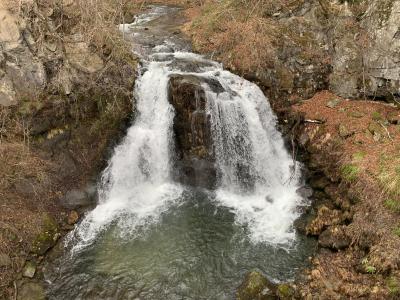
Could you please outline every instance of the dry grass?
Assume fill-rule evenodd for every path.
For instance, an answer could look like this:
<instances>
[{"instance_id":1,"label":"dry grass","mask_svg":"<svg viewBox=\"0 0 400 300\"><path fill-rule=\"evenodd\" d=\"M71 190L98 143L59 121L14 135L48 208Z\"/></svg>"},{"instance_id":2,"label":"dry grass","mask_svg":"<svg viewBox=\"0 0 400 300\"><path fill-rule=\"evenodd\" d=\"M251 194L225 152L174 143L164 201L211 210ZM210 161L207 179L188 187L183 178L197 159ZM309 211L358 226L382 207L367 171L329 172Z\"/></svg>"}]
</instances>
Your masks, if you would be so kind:
<instances>
[{"instance_id":1,"label":"dry grass","mask_svg":"<svg viewBox=\"0 0 400 300\"><path fill-rule=\"evenodd\" d=\"M266 19L261 16L259 12L268 8L272 1L247 1L225 0L219 2L209 1L203 6L200 16L193 21L190 28L186 30L192 34L194 45L199 51L204 52L215 53L227 67L246 72L266 67L272 63L271 58L274 54L274 50L272 46L272 40L276 35L273 25ZM257 7L257 2L262 3L261 7Z\"/></svg>"},{"instance_id":2,"label":"dry grass","mask_svg":"<svg viewBox=\"0 0 400 300\"><path fill-rule=\"evenodd\" d=\"M400 200L400 154L398 153L394 156L381 156L381 162L380 173L378 176L381 184L386 192L396 199Z\"/></svg>"},{"instance_id":3,"label":"dry grass","mask_svg":"<svg viewBox=\"0 0 400 300\"><path fill-rule=\"evenodd\" d=\"M209 53L216 59L224 63L226 67L244 75L257 73L276 68L278 54L286 47L300 48L305 60L320 56L319 46L314 45L315 39L312 35L313 30L309 26L302 18L295 18L287 22L280 22L278 16L289 15L297 8L304 4L304 0L281 0L277 1L269 0L226 0L218 1L208 0L201 7L189 9L186 13L192 21L183 30L190 35L195 49L202 53Z\"/></svg>"}]
</instances>

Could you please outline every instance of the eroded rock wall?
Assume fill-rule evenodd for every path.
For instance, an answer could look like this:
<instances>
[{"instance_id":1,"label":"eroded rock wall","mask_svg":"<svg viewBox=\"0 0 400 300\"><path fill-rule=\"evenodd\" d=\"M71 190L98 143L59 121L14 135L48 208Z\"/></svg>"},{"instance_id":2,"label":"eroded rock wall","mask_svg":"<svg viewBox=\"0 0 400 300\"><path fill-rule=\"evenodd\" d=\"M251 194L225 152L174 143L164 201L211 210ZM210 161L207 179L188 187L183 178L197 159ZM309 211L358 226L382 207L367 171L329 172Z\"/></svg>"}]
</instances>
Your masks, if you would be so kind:
<instances>
[{"instance_id":1,"label":"eroded rock wall","mask_svg":"<svg viewBox=\"0 0 400 300\"><path fill-rule=\"evenodd\" d=\"M330 78L330 89L340 96L352 98L365 97L392 101L399 97L400 63L399 55L400 43L400 35L399 31L400 17L398 13L400 6L400 1L394 0L377 0L375 1L363 1L359 3L338 5L331 4L327 14L329 21L330 38L332 47L332 63L333 69Z\"/></svg>"},{"instance_id":2,"label":"eroded rock wall","mask_svg":"<svg viewBox=\"0 0 400 300\"><path fill-rule=\"evenodd\" d=\"M310 97L317 91L327 87L336 94L348 98L364 98L384 100L395 103L399 102L400 82L400 17L399 13L400 1L396 0L379 0L354 2L321 0L301 3L299 9L288 16L281 16L279 28L289 28L288 35L290 41L300 40L308 46L303 47L301 43L286 43L276 61L281 63L286 72L279 74L279 68L275 68L277 82L284 82L302 98ZM281 90L285 85L277 84Z\"/></svg>"},{"instance_id":3,"label":"eroded rock wall","mask_svg":"<svg viewBox=\"0 0 400 300\"><path fill-rule=\"evenodd\" d=\"M365 98L399 102L400 75L399 66L400 37L399 26L399 16L400 0L345 1L326 0L294 1L265 1L261 4L255 1L249 1L235 6L223 1L219 2L209 1L186 30L192 37L195 47L198 51L210 53L235 72L257 82L263 87L275 106L285 106L298 99L308 99L318 91L328 89L341 96L354 99ZM224 9L224 5L230 8L232 19ZM214 19L212 26L208 23Z\"/></svg>"}]
</instances>

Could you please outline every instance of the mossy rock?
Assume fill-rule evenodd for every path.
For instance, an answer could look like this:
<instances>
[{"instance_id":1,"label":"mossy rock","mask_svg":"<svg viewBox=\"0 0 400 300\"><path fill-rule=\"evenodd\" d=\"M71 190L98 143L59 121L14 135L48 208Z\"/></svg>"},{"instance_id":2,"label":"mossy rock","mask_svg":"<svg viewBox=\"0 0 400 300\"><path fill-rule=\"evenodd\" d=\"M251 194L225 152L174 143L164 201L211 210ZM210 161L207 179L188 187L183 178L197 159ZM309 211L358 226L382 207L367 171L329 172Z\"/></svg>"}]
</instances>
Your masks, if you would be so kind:
<instances>
[{"instance_id":1,"label":"mossy rock","mask_svg":"<svg viewBox=\"0 0 400 300\"><path fill-rule=\"evenodd\" d=\"M383 131L383 127L379 124L376 122L371 122L368 127L368 131L372 134L381 134L385 133Z\"/></svg>"},{"instance_id":2,"label":"mossy rock","mask_svg":"<svg viewBox=\"0 0 400 300\"><path fill-rule=\"evenodd\" d=\"M269 300L276 299L276 286L272 283L265 277L261 273L256 271L251 271L253 272L248 273L244 281L238 289L236 300Z\"/></svg>"},{"instance_id":3,"label":"mossy rock","mask_svg":"<svg viewBox=\"0 0 400 300\"><path fill-rule=\"evenodd\" d=\"M339 131L339 135L341 138L345 138L349 137L354 134L354 131L348 129L345 125L341 124L340 123L338 130Z\"/></svg>"},{"instance_id":4,"label":"mossy rock","mask_svg":"<svg viewBox=\"0 0 400 300\"><path fill-rule=\"evenodd\" d=\"M278 298L284 300L288 300L293 298L295 294L295 291L293 287L288 284L280 284L279 286L278 284L276 295L277 293Z\"/></svg>"},{"instance_id":5,"label":"mossy rock","mask_svg":"<svg viewBox=\"0 0 400 300\"><path fill-rule=\"evenodd\" d=\"M44 214L42 218L42 224L40 233L37 235L32 244L31 250L32 254L40 256L44 255L45 253L55 245L60 236L59 227L57 223L54 218L47 214Z\"/></svg>"},{"instance_id":6,"label":"mossy rock","mask_svg":"<svg viewBox=\"0 0 400 300\"><path fill-rule=\"evenodd\" d=\"M38 283L33 282L29 282L25 284L19 289L17 299L20 300L45 300L46 298L45 291L43 287L43 286Z\"/></svg>"},{"instance_id":7,"label":"mossy rock","mask_svg":"<svg viewBox=\"0 0 400 300\"><path fill-rule=\"evenodd\" d=\"M27 261L23 269L23 276L28 278L32 278L34 277L36 273L36 269L37 267L35 263L31 261Z\"/></svg>"},{"instance_id":8,"label":"mossy rock","mask_svg":"<svg viewBox=\"0 0 400 300\"><path fill-rule=\"evenodd\" d=\"M354 112L350 112L349 115L350 116L354 118L362 118L366 115L364 113L357 111L352 111Z\"/></svg>"}]
</instances>

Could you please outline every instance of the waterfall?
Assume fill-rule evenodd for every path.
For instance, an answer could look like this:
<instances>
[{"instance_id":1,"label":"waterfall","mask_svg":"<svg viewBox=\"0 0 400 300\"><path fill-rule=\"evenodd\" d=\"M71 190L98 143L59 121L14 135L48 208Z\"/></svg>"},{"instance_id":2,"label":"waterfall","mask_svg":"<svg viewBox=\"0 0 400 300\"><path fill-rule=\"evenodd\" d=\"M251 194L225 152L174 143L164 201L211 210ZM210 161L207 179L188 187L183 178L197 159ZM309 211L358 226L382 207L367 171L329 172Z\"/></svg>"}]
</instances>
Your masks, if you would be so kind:
<instances>
[{"instance_id":1,"label":"waterfall","mask_svg":"<svg viewBox=\"0 0 400 300\"><path fill-rule=\"evenodd\" d=\"M247 272L257 269L274 281L291 281L307 263L315 241L295 232L293 225L299 214L298 207L306 204L297 191L301 183L299 170L285 147L283 137L276 128L277 119L262 91L254 84L223 69L223 65L189 51L188 45L176 31L179 9L168 6L153 6L131 24L121 25L125 38L134 40L133 49L141 59L134 90L133 122L122 141L115 149L98 183L99 200L96 207L87 213L66 238L67 253L44 271L50 299L233 299Z\"/></svg>"},{"instance_id":2,"label":"waterfall","mask_svg":"<svg viewBox=\"0 0 400 300\"><path fill-rule=\"evenodd\" d=\"M134 125L130 127L122 143L116 148L107 168L103 173L99 191L99 202L97 207L87 215L81 224L74 231L73 236L79 241L74 249L79 249L91 243L101 231L113 222L118 222L119 226L134 230L138 226L144 225L148 221L156 219L160 212L165 208L165 204L178 198L181 192L179 185L172 183L170 179L170 151L171 129L174 112L167 98L168 73L165 62L150 62L145 73L137 79L135 89L137 101L137 115Z\"/></svg>"},{"instance_id":3,"label":"waterfall","mask_svg":"<svg viewBox=\"0 0 400 300\"><path fill-rule=\"evenodd\" d=\"M216 156L216 162L220 175L220 186L217 192L217 199L225 205L234 209L239 222L249 224L252 238L258 242L284 243L294 238L294 233L291 229L293 222L298 216L295 210L302 198L296 193L299 181L299 175L295 170L293 160L285 149L282 137L276 128L276 118L272 111L266 98L260 89L254 84L227 71L221 70L216 78L228 92L219 95L208 90L207 95L208 112L211 116L212 130Z\"/></svg>"},{"instance_id":4,"label":"waterfall","mask_svg":"<svg viewBox=\"0 0 400 300\"><path fill-rule=\"evenodd\" d=\"M160 214L168 208L168 204L177 201L184 187L171 180L171 146L174 109L168 101L168 83L170 74L188 74L219 81L225 91L221 93L213 92L211 88L204 83L207 101L206 109L211 121L211 127L218 179L216 198L219 203L232 209L237 217L237 222L248 225L252 240L258 242L285 243L295 238L292 223L298 216L296 209L302 199L295 193L298 186L298 174L293 174L293 161L284 146L283 140L276 128L276 119L262 91L254 84L223 69L221 65L194 54L179 52L175 53L155 53L145 65L144 74L137 79L135 91L137 102L137 117L122 143L116 148L107 168L103 173L98 206L90 212L72 235L79 241L74 248L78 249L92 242L98 233L115 223L129 233L149 222L155 222ZM197 73L185 72L184 67L176 68L176 64L171 64L173 60L197 62L200 69Z\"/></svg>"},{"instance_id":5,"label":"waterfall","mask_svg":"<svg viewBox=\"0 0 400 300\"><path fill-rule=\"evenodd\" d=\"M281 134L276 130L276 119L265 96L256 85L223 69L221 65L198 55L188 52L181 52L182 46L177 38L173 41L166 39L160 44L149 46L149 38L154 37L143 25L165 14L166 7L156 7L147 14L138 17L134 23L121 25L120 29L126 34L131 34L138 40L135 44L135 50L142 59L141 75L137 78L135 87L136 115L134 123L129 129L122 143L116 148L108 166L103 173L99 188L99 199L97 207L86 215L83 221L69 236L68 241L73 244L76 251L95 241L97 235L112 225L120 226L122 234L131 234L149 224L154 224L170 204L182 200L181 195L186 187L174 181L172 174L174 168L173 133L174 107L169 103L168 92L169 76L174 75L189 75L201 78L206 100L206 114L209 119L215 165L217 175L216 182L215 199L218 204L227 207L235 213L237 223L247 226L250 238L255 242L266 242L276 244L288 243L296 238L292 226L293 222L298 216L296 209L303 199L296 193L299 182L299 175L295 170L293 161L285 148ZM200 110L199 96L196 91L195 98L196 109L191 118L192 139L196 140L196 118L201 117L204 112Z\"/></svg>"}]
</instances>

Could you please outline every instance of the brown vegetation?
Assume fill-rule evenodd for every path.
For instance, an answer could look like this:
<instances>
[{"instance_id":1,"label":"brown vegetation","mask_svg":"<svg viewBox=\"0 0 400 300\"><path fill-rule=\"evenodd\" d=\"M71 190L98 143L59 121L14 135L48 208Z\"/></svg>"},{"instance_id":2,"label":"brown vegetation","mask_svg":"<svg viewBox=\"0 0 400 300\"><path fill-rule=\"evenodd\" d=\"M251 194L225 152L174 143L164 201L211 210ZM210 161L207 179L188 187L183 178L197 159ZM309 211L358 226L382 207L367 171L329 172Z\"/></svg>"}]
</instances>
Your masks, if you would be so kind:
<instances>
[{"instance_id":1,"label":"brown vegetation","mask_svg":"<svg viewBox=\"0 0 400 300\"><path fill-rule=\"evenodd\" d=\"M193 20L185 29L192 37L195 48L201 52L212 53L214 57L220 59L227 67L242 73L252 72L273 66L274 62L274 58L282 40L288 40L292 38L291 31L295 28L285 28L274 15L279 16L290 12L300 5L305 1L261 1L251 0L247 1L233 0L226 0L222 1L206 1L201 8L189 10L190 15ZM308 45L303 45L309 49L308 53L312 52L312 42ZM301 41L292 39L292 42L301 43Z\"/></svg>"},{"instance_id":2,"label":"brown vegetation","mask_svg":"<svg viewBox=\"0 0 400 300\"><path fill-rule=\"evenodd\" d=\"M345 237L351 240L350 248L333 253L322 251L313 259L313 269L309 271L306 285L301 287L303 298L308 294L319 295L323 298L330 299L341 296L351 297L367 297L371 299L385 299L399 295L395 288L388 286L387 282L398 283L400 263L397 250L400 249L400 239L396 232L400 221L397 208L398 199L399 167L398 160L400 156L400 137L399 110L391 105L370 101L352 101L340 98L329 92L321 92L311 99L294 106L292 111L302 113L306 121L300 133L300 143L304 145L312 158L309 163L313 170L322 171L333 183L339 184L336 192L332 193L335 189L328 187L324 189L330 199L328 203L334 211L343 215L342 220L333 226L334 232L337 224L341 224L341 229ZM317 222L323 222L323 216L318 216L311 225Z\"/></svg>"}]
</instances>

